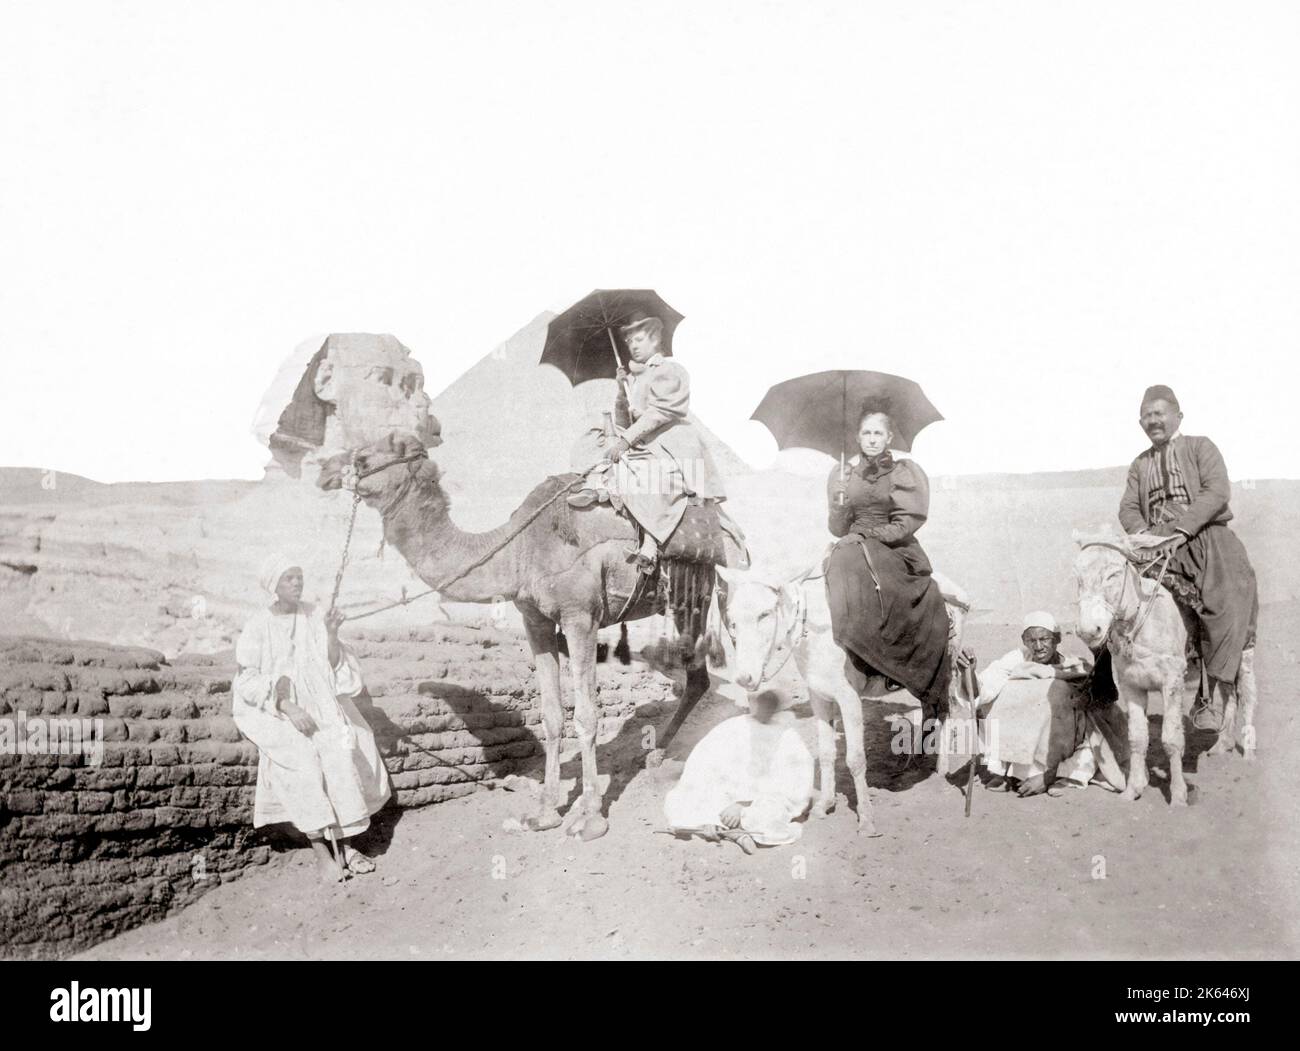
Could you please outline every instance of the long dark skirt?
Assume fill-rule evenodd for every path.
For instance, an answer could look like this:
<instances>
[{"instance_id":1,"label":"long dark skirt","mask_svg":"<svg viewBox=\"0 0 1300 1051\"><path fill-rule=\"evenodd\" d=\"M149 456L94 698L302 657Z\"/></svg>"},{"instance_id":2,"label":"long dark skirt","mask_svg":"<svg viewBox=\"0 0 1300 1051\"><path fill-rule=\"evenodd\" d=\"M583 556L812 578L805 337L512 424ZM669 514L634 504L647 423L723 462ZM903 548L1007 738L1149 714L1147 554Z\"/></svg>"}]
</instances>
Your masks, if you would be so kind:
<instances>
[{"instance_id":1,"label":"long dark skirt","mask_svg":"<svg viewBox=\"0 0 1300 1051\"><path fill-rule=\"evenodd\" d=\"M1258 606L1256 577L1243 544L1232 530L1220 523L1207 526L1191 540L1182 546L1170 561L1169 572L1185 577L1198 586L1204 609L1197 614L1201 633L1200 652L1208 674L1215 679L1230 683L1236 681L1242 649L1254 640Z\"/></svg>"},{"instance_id":2,"label":"long dark skirt","mask_svg":"<svg viewBox=\"0 0 1300 1051\"><path fill-rule=\"evenodd\" d=\"M828 559L826 579L834 642L867 667L857 669L865 674L880 673L899 683L922 702L924 710L944 709L950 678L949 623L942 595L931 576L929 561L915 539L896 548L851 534L838 542ZM861 545L868 545L870 567Z\"/></svg>"}]
</instances>

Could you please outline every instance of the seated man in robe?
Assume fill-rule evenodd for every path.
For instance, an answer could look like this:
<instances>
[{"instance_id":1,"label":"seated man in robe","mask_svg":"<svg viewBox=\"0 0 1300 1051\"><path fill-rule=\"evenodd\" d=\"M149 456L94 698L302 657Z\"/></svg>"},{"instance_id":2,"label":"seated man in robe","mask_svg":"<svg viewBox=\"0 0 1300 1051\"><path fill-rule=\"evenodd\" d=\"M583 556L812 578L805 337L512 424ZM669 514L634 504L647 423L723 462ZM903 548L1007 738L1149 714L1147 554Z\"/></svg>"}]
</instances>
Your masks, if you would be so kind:
<instances>
[{"instance_id":1,"label":"seated man in robe","mask_svg":"<svg viewBox=\"0 0 1300 1051\"><path fill-rule=\"evenodd\" d=\"M289 821L308 838L326 883L375 871L374 862L344 841L367 830L371 816L386 804L392 787L371 729L351 699L363 689L359 662L337 636L343 616L302 601L303 575L300 565L291 559L274 553L264 561L259 579L272 602L249 618L236 644L238 671L232 686L232 713L238 729L260 750L253 818L254 827Z\"/></svg>"},{"instance_id":2,"label":"seated man in robe","mask_svg":"<svg viewBox=\"0 0 1300 1051\"><path fill-rule=\"evenodd\" d=\"M1113 747L1126 735L1110 725L1109 711L1087 708L1084 692L1077 687L1091 672L1091 661L1060 653L1060 630L1052 614L1039 611L1026 616L1020 645L992 663L978 676L981 749L989 776L986 788L1014 790L1024 798L1042 793L1059 794L1054 782L1083 789L1100 773L1103 782L1120 791L1126 784Z\"/></svg>"},{"instance_id":3,"label":"seated man in robe","mask_svg":"<svg viewBox=\"0 0 1300 1051\"><path fill-rule=\"evenodd\" d=\"M814 792L814 760L796 731L794 713L781 707L781 695L767 689L749 698L750 713L729 718L712 729L691 751L679 782L665 796L664 811L670 831L680 834L696 833L707 839L734 839L746 853L753 853L755 844L769 846L791 844L801 836L802 826L794 822L807 811Z\"/></svg>"}]
</instances>

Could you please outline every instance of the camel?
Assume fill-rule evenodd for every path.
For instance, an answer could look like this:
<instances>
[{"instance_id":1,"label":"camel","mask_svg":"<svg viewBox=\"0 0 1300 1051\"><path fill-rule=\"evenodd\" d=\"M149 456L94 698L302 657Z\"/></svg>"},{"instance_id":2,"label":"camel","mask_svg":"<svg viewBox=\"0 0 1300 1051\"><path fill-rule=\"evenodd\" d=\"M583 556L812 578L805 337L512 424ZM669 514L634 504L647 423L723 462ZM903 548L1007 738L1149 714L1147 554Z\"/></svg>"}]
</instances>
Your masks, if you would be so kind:
<instances>
[{"instance_id":1,"label":"camel","mask_svg":"<svg viewBox=\"0 0 1300 1051\"><path fill-rule=\"evenodd\" d=\"M1139 798L1149 783L1147 756L1149 735L1145 696L1149 690L1160 690L1163 702L1162 741L1169 765L1171 806L1187 806L1187 788L1181 764L1185 743L1183 723L1187 633L1181 613L1169 591L1141 574L1134 562L1143 550L1163 538L1104 534L1090 536L1074 532L1074 539L1081 549L1073 565L1078 595L1078 636L1096 652L1104 643L1112 655L1112 674L1127 715L1130 755L1126 786L1119 798L1130 802Z\"/></svg>"},{"instance_id":2,"label":"camel","mask_svg":"<svg viewBox=\"0 0 1300 1051\"><path fill-rule=\"evenodd\" d=\"M848 657L832 637L830 612L820 564L780 586L771 586L738 569L719 566L718 619L733 644L731 676L737 686L751 693L777 673L793 652L798 670L808 688L811 704L817 720L819 791L810 813L821 818L833 811L836 803L834 713L838 709L846 740L846 759L857 797L859 834L871 837L878 835L866 782L863 699L885 693L883 679L870 684L861 697L846 672ZM971 605L960 588L935 573L953 625L949 644L953 653L960 652L964 618ZM937 772L946 775L950 741L941 713ZM966 706L959 689L960 674L954 661L949 700ZM709 649L716 655L720 647L711 642Z\"/></svg>"},{"instance_id":3,"label":"camel","mask_svg":"<svg viewBox=\"0 0 1300 1051\"><path fill-rule=\"evenodd\" d=\"M564 825L566 831L590 841L608 831L596 762L597 721L596 648L598 629L625 620L641 619L660 611L653 586L635 598L637 534L633 524L605 503L579 509L569 506L563 495L579 474L553 476L536 487L503 525L483 533L467 533L454 526L437 464L428 459L425 445L414 435L396 432L350 453L325 460L317 485L326 490L341 488L348 474L360 499L381 513L385 541L400 552L415 572L446 600L477 603L511 600L522 614L541 698L545 761L544 781L536 811L520 822L525 829L542 830ZM647 761L652 766L710 685L702 643L704 619L677 608L675 618L687 678L676 710ZM557 628L567 646L574 698L574 724L581 754L582 794L565 817L561 817L560 759L563 725L559 660L561 643ZM728 543L726 559L744 565L744 554ZM433 419L430 446L441 444L440 425Z\"/></svg>"}]
</instances>

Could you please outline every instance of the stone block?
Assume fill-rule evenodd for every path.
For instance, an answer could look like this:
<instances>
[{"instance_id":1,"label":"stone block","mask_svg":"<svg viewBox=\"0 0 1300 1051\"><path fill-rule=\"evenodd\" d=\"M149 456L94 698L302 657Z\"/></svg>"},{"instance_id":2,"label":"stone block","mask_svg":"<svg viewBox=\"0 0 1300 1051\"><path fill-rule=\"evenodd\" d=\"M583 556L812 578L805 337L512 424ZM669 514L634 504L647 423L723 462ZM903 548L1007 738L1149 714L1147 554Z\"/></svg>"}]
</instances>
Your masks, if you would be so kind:
<instances>
[{"instance_id":1,"label":"stone block","mask_svg":"<svg viewBox=\"0 0 1300 1051\"><path fill-rule=\"evenodd\" d=\"M94 791L82 791L75 794L78 813L92 814L108 812L112 807L114 799L112 792Z\"/></svg>"}]
</instances>

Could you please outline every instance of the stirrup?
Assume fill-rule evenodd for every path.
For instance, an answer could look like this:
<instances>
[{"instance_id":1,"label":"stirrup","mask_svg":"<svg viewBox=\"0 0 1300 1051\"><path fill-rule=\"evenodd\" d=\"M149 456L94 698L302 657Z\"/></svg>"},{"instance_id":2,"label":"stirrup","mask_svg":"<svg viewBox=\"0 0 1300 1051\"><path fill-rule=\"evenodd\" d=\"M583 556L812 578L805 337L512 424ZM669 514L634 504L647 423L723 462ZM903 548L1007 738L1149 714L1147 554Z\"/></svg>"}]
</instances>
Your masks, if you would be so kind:
<instances>
[{"instance_id":1,"label":"stirrup","mask_svg":"<svg viewBox=\"0 0 1300 1051\"><path fill-rule=\"evenodd\" d=\"M1217 734L1224 730L1226 711L1219 709L1210 698L1203 698L1194 711L1191 719L1194 729Z\"/></svg>"}]
</instances>

